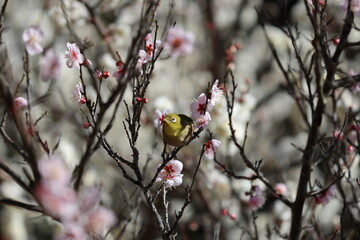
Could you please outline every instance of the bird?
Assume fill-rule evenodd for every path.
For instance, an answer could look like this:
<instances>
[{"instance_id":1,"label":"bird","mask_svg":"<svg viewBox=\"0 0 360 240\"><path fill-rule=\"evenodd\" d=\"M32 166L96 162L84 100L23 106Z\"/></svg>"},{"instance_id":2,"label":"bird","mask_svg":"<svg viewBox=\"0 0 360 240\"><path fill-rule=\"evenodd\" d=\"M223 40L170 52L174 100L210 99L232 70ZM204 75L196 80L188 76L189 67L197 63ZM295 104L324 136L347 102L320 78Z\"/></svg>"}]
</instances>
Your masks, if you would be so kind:
<instances>
[{"instance_id":1,"label":"bird","mask_svg":"<svg viewBox=\"0 0 360 240\"><path fill-rule=\"evenodd\" d=\"M183 146L187 145L194 132L194 124L193 120L189 117L183 114L179 114L169 113L164 116L163 123L163 138L165 143L172 146L177 147Z\"/></svg>"}]
</instances>

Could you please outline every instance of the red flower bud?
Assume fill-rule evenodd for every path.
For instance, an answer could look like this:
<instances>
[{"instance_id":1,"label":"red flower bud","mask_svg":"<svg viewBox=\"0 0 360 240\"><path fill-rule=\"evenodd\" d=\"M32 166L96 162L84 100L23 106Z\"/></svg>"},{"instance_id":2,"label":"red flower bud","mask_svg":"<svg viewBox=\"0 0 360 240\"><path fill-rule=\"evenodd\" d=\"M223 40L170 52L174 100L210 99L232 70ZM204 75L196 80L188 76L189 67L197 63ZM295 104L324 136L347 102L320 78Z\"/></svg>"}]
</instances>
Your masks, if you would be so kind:
<instances>
[{"instance_id":1,"label":"red flower bud","mask_svg":"<svg viewBox=\"0 0 360 240\"><path fill-rule=\"evenodd\" d=\"M109 71L105 71L103 72L103 76L106 80L106 78L110 77L110 75Z\"/></svg>"}]
</instances>

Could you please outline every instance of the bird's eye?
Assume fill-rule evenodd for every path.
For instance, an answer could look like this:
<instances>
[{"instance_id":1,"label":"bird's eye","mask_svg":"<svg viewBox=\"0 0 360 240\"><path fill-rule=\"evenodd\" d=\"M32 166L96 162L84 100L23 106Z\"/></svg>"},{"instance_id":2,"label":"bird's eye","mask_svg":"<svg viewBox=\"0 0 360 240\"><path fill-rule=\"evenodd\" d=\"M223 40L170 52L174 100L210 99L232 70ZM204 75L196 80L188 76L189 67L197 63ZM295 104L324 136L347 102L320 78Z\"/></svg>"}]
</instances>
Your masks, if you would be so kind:
<instances>
[{"instance_id":1,"label":"bird's eye","mask_svg":"<svg viewBox=\"0 0 360 240\"><path fill-rule=\"evenodd\" d=\"M171 122L175 123L176 121L176 119L177 118L173 117L169 120L171 120Z\"/></svg>"}]
</instances>

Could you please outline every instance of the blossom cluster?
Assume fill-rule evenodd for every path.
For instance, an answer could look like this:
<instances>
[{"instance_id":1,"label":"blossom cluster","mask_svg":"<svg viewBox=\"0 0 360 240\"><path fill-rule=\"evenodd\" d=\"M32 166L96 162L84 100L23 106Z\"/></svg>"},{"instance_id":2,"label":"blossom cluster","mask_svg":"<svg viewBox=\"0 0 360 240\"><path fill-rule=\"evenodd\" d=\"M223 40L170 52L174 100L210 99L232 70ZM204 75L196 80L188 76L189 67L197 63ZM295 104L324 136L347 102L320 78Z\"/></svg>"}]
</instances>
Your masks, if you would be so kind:
<instances>
[{"instance_id":1,"label":"blossom cluster","mask_svg":"<svg viewBox=\"0 0 360 240\"><path fill-rule=\"evenodd\" d=\"M34 189L34 195L39 203L47 214L52 217L59 220L62 224L63 230L56 238L58 240L82 240L91 239L91 236L97 236L102 237L116 222L116 217L112 210L105 207L99 206L100 194L99 188L94 187L84 188L78 194L71 186L71 174L65 163L61 157L53 155L54 156L44 157L38 161L38 170L42 179L36 185Z\"/></svg>"}]
</instances>

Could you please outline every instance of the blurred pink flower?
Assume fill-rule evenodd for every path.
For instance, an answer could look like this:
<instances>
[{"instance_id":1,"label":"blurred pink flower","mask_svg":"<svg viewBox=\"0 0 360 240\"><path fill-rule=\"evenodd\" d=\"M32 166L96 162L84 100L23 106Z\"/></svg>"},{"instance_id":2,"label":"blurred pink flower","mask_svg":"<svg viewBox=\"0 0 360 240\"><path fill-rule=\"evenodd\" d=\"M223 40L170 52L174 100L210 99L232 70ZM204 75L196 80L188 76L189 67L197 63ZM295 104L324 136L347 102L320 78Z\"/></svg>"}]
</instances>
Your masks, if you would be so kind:
<instances>
[{"instance_id":1,"label":"blurred pink flower","mask_svg":"<svg viewBox=\"0 0 360 240\"><path fill-rule=\"evenodd\" d=\"M165 39L164 44L164 49L168 52L171 57L175 57L185 56L191 53L193 49L194 39L195 39L193 34L189 32L186 32L182 29L178 27L172 27L174 28L170 28Z\"/></svg>"},{"instance_id":2,"label":"blurred pink flower","mask_svg":"<svg viewBox=\"0 0 360 240\"><path fill-rule=\"evenodd\" d=\"M47 82L51 79L57 79L60 77L61 63L59 55L57 55L54 49L48 49L50 50L46 51L45 55L41 57L39 61L40 71L40 77L43 81Z\"/></svg>"},{"instance_id":3,"label":"blurred pink flower","mask_svg":"<svg viewBox=\"0 0 360 240\"><path fill-rule=\"evenodd\" d=\"M265 202L265 197L263 192L258 185L254 185L252 188L250 194L249 192L250 198L248 204L252 210L255 210L263 206Z\"/></svg>"},{"instance_id":4,"label":"blurred pink flower","mask_svg":"<svg viewBox=\"0 0 360 240\"><path fill-rule=\"evenodd\" d=\"M355 15L359 16L360 14L360 0L352 0L351 5L351 9L354 13ZM341 4L341 9L345 11L347 10L348 2L349 2L348 0L344 0Z\"/></svg>"},{"instance_id":5,"label":"blurred pink flower","mask_svg":"<svg viewBox=\"0 0 360 240\"><path fill-rule=\"evenodd\" d=\"M325 205L335 196L335 186L333 185L331 186L322 192L317 196L315 198L315 202L316 204L320 204L324 206Z\"/></svg>"},{"instance_id":6,"label":"blurred pink flower","mask_svg":"<svg viewBox=\"0 0 360 240\"><path fill-rule=\"evenodd\" d=\"M58 156L54 155L50 156L46 156L42 158L38 161L38 169L42 179L53 184L55 184L65 186L69 185L71 180L71 174L66 164L62 158Z\"/></svg>"},{"instance_id":7,"label":"blurred pink flower","mask_svg":"<svg viewBox=\"0 0 360 240\"><path fill-rule=\"evenodd\" d=\"M34 25L30 27L26 29L25 29L22 35L22 38L25 43L26 51L27 51L29 55L35 55L40 53L43 51L43 47L40 44L41 40L42 42L44 38L44 34L43 32L38 25Z\"/></svg>"},{"instance_id":8,"label":"blurred pink flower","mask_svg":"<svg viewBox=\"0 0 360 240\"><path fill-rule=\"evenodd\" d=\"M168 114L170 111L167 109L163 109L165 110L161 111L158 109L156 109L155 112L155 116L154 125L156 129L157 127L158 132L161 133L162 133L163 121L164 118L166 114Z\"/></svg>"},{"instance_id":9,"label":"blurred pink flower","mask_svg":"<svg viewBox=\"0 0 360 240\"><path fill-rule=\"evenodd\" d=\"M15 109L16 111L20 110L24 108L28 105L28 101L24 98L22 97L18 97L14 99L14 103Z\"/></svg>"},{"instance_id":10,"label":"blurred pink flower","mask_svg":"<svg viewBox=\"0 0 360 240\"><path fill-rule=\"evenodd\" d=\"M183 178L182 180L183 174L182 175L181 172L183 168L183 163L178 160L170 160L160 172L157 177L155 181L160 182L165 181L165 187L168 188L174 187L178 186L182 184Z\"/></svg>"},{"instance_id":11,"label":"blurred pink flower","mask_svg":"<svg viewBox=\"0 0 360 240\"><path fill-rule=\"evenodd\" d=\"M277 194L284 196L286 196L288 192L287 186L285 184L281 183L277 183L274 188Z\"/></svg>"},{"instance_id":12,"label":"blurred pink flower","mask_svg":"<svg viewBox=\"0 0 360 240\"><path fill-rule=\"evenodd\" d=\"M214 157L214 153L219 147L221 142L219 140L213 139L211 140L206 143L205 144L205 156L210 159L213 159Z\"/></svg>"},{"instance_id":13,"label":"blurred pink flower","mask_svg":"<svg viewBox=\"0 0 360 240\"><path fill-rule=\"evenodd\" d=\"M67 221L75 219L80 215L79 206L77 200L77 195L75 191L69 186L59 184L52 181L41 180L34 188L34 195L47 214L62 221Z\"/></svg>"},{"instance_id":14,"label":"blurred pink flower","mask_svg":"<svg viewBox=\"0 0 360 240\"><path fill-rule=\"evenodd\" d=\"M95 234L101 236L103 236L116 222L116 217L112 211L104 207L100 207L91 212L87 218L86 228L89 233L91 233L91 235Z\"/></svg>"},{"instance_id":15,"label":"blurred pink flower","mask_svg":"<svg viewBox=\"0 0 360 240\"><path fill-rule=\"evenodd\" d=\"M80 64L82 64L84 60L84 56L81 53L76 43L69 43L68 41L67 45L68 51L65 51L65 54L66 64L69 68L73 68L80 69Z\"/></svg>"}]
</instances>

